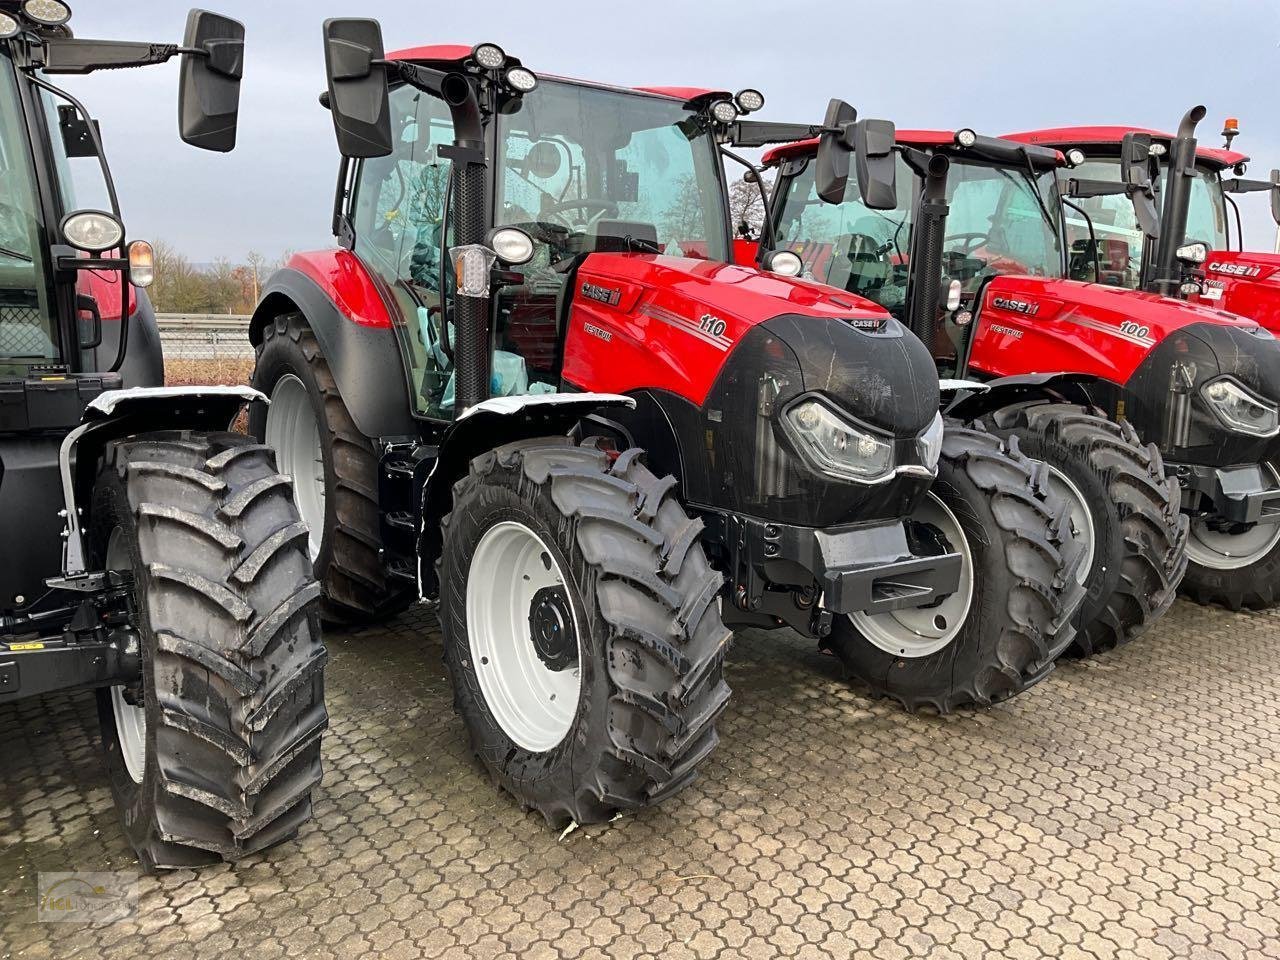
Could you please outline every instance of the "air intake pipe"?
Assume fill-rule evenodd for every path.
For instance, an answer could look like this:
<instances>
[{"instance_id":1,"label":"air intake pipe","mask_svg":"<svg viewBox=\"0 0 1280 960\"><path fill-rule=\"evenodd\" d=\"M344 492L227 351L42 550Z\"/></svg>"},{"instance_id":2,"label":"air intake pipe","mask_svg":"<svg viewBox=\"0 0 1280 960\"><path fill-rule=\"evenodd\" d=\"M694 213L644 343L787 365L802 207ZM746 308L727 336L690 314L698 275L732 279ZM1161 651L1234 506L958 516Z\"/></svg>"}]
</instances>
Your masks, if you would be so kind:
<instances>
[{"instance_id":1,"label":"air intake pipe","mask_svg":"<svg viewBox=\"0 0 1280 960\"><path fill-rule=\"evenodd\" d=\"M486 233L485 189L485 162L482 119L474 85L465 74L450 73L441 80L440 93L451 114L455 138L452 146L441 149L441 154L451 161L452 222L454 231L454 247L483 244ZM489 335L490 295L469 296L459 293L455 296L454 319L455 412L460 413L489 397Z\"/></svg>"},{"instance_id":2,"label":"air intake pipe","mask_svg":"<svg viewBox=\"0 0 1280 960\"><path fill-rule=\"evenodd\" d=\"M908 300L908 325L929 351L933 350L934 331L941 299L942 275L942 261L946 221L949 210L946 193L950 161L944 154L936 153L926 157L913 150L905 159L921 175L923 182L918 208L911 255L912 277Z\"/></svg>"}]
</instances>

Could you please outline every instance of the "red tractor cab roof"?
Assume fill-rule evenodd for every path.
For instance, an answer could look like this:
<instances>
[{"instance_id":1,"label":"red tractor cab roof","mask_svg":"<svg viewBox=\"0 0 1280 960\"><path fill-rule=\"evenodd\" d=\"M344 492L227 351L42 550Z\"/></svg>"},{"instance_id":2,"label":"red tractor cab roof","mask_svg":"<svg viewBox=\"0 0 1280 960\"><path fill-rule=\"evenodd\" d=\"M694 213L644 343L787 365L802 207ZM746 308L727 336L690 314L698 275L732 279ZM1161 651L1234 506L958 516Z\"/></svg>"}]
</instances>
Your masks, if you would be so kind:
<instances>
[{"instance_id":1,"label":"red tractor cab roof","mask_svg":"<svg viewBox=\"0 0 1280 960\"><path fill-rule=\"evenodd\" d=\"M440 65L454 65L466 60L471 54L474 47L460 44L435 44L394 50L387 54L387 59L410 61L417 63ZM631 88L623 88L608 84L586 81L574 80L572 82L615 89L630 89L647 94L664 97L684 103L707 99L731 99L732 92L707 88L683 86L646 86Z\"/></svg>"},{"instance_id":2,"label":"red tractor cab roof","mask_svg":"<svg viewBox=\"0 0 1280 960\"><path fill-rule=\"evenodd\" d=\"M956 130L910 129L897 129L896 134L896 142L901 145L915 147L921 149L938 149L956 147L957 151L964 152L955 143ZM764 154L763 163L767 166L773 166L794 157L811 155L815 153L819 142L817 137L773 148ZM1057 165L1065 164L1065 156L1059 151L1055 151Z\"/></svg>"},{"instance_id":3,"label":"red tractor cab roof","mask_svg":"<svg viewBox=\"0 0 1280 960\"><path fill-rule=\"evenodd\" d=\"M1163 131L1134 126L1106 125L1050 128L1006 134L1004 138L1030 144L1049 146L1064 150L1074 147L1086 148L1100 145L1118 149L1121 141L1126 134L1132 132L1149 134L1154 141L1163 143L1167 146L1173 140L1173 135ZM1233 150L1199 146L1196 155L1201 160L1221 170L1249 161L1249 156Z\"/></svg>"}]
</instances>

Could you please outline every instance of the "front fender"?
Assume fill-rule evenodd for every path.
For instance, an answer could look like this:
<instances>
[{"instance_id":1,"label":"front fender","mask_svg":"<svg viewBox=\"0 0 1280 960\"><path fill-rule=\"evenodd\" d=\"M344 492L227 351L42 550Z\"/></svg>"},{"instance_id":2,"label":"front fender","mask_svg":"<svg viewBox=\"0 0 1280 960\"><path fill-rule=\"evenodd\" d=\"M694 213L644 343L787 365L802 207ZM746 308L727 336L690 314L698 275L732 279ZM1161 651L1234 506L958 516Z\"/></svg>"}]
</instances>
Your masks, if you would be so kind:
<instances>
[{"instance_id":1,"label":"front fender","mask_svg":"<svg viewBox=\"0 0 1280 960\"><path fill-rule=\"evenodd\" d=\"M1115 385L1086 374L1059 372L1011 376L985 381L979 389L958 389L953 397L944 404L943 412L945 416L969 422L979 420L998 410L1021 404L1040 401L1064 402L1109 412L1112 396L1119 388Z\"/></svg>"},{"instance_id":2,"label":"front fender","mask_svg":"<svg viewBox=\"0 0 1280 960\"><path fill-rule=\"evenodd\" d=\"M411 413L413 407L406 382L405 368L387 312L366 272L349 253L342 261L348 287L361 280L359 300L332 282L320 283L323 273L301 255L270 278L250 324L250 339L255 347L262 343L264 327L282 314L300 311L317 339L343 401L363 436L372 438L415 435L419 432Z\"/></svg>"},{"instance_id":3,"label":"front fender","mask_svg":"<svg viewBox=\"0 0 1280 960\"><path fill-rule=\"evenodd\" d=\"M92 490L102 454L108 442L122 436L166 430L226 431L247 402L268 402L263 393L246 386L193 386L189 387L140 387L103 392L86 406L80 425L66 435L60 447L59 463L66 524L63 570L66 576L73 577L86 572L86 552L82 531L91 521Z\"/></svg>"},{"instance_id":4,"label":"front fender","mask_svg":"<svg viewBox=\"0 0 1280 960\"><path fill-rule=\"evenodd\" d=\"M440 519L451 510L453 485L465 475L471 460L486 451L520 440L568 434L584 417L602 409L636 407L633 399L622 395L597 393L564 393L492 398L475 405L465 411L447 428L439 445L437 457L423 486L419 519L418 580L420 596L429 597L436 593L435 563L441 549Z\"/></svg>"}]
</instances>

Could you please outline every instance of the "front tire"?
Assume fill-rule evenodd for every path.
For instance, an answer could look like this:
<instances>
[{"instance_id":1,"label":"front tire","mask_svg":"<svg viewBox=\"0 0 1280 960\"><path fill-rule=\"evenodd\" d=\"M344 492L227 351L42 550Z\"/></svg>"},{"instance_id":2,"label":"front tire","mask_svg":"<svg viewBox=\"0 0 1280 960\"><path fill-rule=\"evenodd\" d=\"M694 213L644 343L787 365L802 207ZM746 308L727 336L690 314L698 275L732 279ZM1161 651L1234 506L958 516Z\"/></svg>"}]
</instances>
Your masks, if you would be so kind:
<instances>
[{"instance_id":1,"label":"front tire","mask_svg":"<svg viewBox=\"0 0 1280 960\"><path fill-rule=\"evenodd\" d=\"M1089 524L1091 551L1082 572L1087 595L1077 619L1078 632L1068 654L1084 657L1113 649L1136 638L1171 607L1187 567L1187 518L1181 514L1181 490L1177 480L1166 476L1161 455L1153 444L1143 445L1132 425L1094 416L1077 405L1045 403L1018 408L996 418L1007 434L1017 435L1022 452L1049 465L1071 506L1074 525Z\"/></svg>"},{"instance_id":2,"label":"front tire","mask_svg":"<svg viewBox=\"0 0 1280 960\"><path fill-rule=\"evenodd\" d=\"M321 777L320 744L328 722L323 699L324 649L319 635L317 586L303 543L307 532L291 502L288 479L277 473L269 451L243 435L175 432L136 436L110 444L94 488L90 544L98 564L131 573L142 670L139 685L98 690L99 715L109 780L129 840L145 870L187 868L241 857L292 837L311 814L311 791Z\"/></svg>"},{"instance_id":3,"label":"front tire","mask_svg":"<svg viewBox=\"0 0 1280 960\"><path fill-rule=\"evenodd\" d=\"M253 404L250 413L250 432L275 449L281 471L296 479L298 506L313 535L309 545L316 577L323 587L325 620L343 624L378 622L401 612L413 599L412 588L386 577L381 559L381 518L378 496L378 458L369 439L360 432L346 406L318 342L301 312L280 314L264 327L262 343L257 348L252 385L272 399L271 405Z\"/></svg>"},{"instance_id":4,"label":"front tire","mask_svg":"<svg viewBox=\"0 0 1280 960\"><path fill-rule=\"evenodd\" d=\"M1212 530L1203 520L1192 520L1188 553L1191 559L1182 587L1188 597L1201 604L1218 604L1237 611L1243 609L1264 610L1280 604L1280 524L1260 524L1238 532ZM1262 463L1263 475L1272 487L1280 487L1280 463Z\"/></svg>"},{"instance_id":5,"label":"front tire","mask_svg":"<svg viewBox=\"0 0 1280 960\"><path fill-rule=\"evenodd\" d=\"M563 438L542 438L508 444L473 459L468 475L455 485L453 509L443 522L443 550L439 565L445 663L473 749L496 783L555 827L608 821L615 813L659 802L689 784L718 741L715 724L730 695L721 673L730 634L721 621L717 600L723 579L711 569L699 541L701 522L688 516L672 495L675 480L654 478L633 448L612 459L604 451Z\"/></svg>"},{"instance_id":6,"label":"front tire","mask_svg":"<svg viewBox=\"0 0 1280 960\"><path fill-rule=\"evenodd\" d=\"M1077 571L1084 558L1083 549L1071 541L1066 504L1052 493L1044 467L989 433L948 422L937 477L917 520L967 558L960 594L945 598L932 608L838 618L823 646L837 655L850 673L878 696L890 696L912 711L928 705L942 714L966 705L987 706L1020 694L1046 676L1074 636L1073 617L1085 595Z\"/></svg>"}]
</instances>

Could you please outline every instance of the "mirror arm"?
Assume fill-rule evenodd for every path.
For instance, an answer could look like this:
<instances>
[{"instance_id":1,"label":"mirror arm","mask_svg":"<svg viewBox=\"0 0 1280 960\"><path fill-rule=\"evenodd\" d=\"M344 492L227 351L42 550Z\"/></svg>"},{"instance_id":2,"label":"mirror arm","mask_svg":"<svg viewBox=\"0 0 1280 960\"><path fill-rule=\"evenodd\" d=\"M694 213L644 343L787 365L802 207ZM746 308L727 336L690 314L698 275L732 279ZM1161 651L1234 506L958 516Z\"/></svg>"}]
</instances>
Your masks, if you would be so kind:
<instances>
[{"instance_id":1,"label":"mirror arm","mask_svg":"<svg viewBox=\"0 0 1280 960\"><path fill-rule=\"evenodd\" d=\"M1124 182L1070 178L1067 181L1067 195L1072 198L1081 199L1105 196L1124 195L1128 193L1129 187Z\"/></svg>"},{"instance_id":2,"label":"mirror arm","mask_svg":"<svg viewBox=\"0 0 1280 960\"><path fill-rule=\"evenodd\" d=\"M1233 178L1222 180L1223 193L1235 193L1239 194L1255 192L1268 192L1275 188L1275 184L1270 181L1238 178Z\"/></svg>"},{"instance_id":3,"label":"mirror arm","mask_svg":"<svg viewBox=\"0 0 1280 960\"><path fill-rule=\"evenodd\" d=\"M744 148L759 148L773 144L786 143L810 139L826 132L844 132L840 130L829 130L820 124L798 124L764 121L739 120L730 126L729 142L732 146Z\"/></svg>"}]
</instances>

